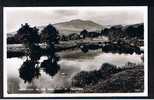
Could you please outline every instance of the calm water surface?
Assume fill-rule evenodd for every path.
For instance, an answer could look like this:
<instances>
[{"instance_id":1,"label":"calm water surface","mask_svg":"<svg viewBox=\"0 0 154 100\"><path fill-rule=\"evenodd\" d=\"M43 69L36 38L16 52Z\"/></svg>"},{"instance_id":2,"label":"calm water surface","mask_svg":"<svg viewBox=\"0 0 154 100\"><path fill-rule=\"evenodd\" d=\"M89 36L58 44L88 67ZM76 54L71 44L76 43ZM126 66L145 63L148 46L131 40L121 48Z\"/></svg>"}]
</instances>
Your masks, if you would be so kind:
<instances>
[{"instance_id":1,"label":"calm water surface","mask_svg":"<svg viewBox=\"0 0 154 100\"><path fill-rule=\"evenodd\" d=\"M13 58L8 58L6 64L7 62L7 69L8 85L8 89L9 93L17 92L16 91L15 89L25 89L29 87L38 88L40 89L45 88L50 88L52 89L64 87L70 87L71 85L71 78L77 73L81 71L87 71L96 70L100 68L102 64L107 62L118 66L121 67L127 63L128 62L136 63L138 64L142 63L141 56L143 55L131 54L133 55L127 54L118 54L106 53L102 53L92 58L94 59L77 59L73 60L69 59L61 59L58 63L60 64L61 68L59 72L53 77L50 76L45 73L46 72L41 71L41 77L40 75L39 79L34 79L31 84L27 83L25 84L23 80L19 78L19 74L18 70L23 63L26 59L26 57L18 58L17 57ZM42 56L40 60L40 62L48 58L44 56ZM17 84L16 88L13 86ZM45 91L41 90L42 93Z\"/></svg>"}]
</instances>

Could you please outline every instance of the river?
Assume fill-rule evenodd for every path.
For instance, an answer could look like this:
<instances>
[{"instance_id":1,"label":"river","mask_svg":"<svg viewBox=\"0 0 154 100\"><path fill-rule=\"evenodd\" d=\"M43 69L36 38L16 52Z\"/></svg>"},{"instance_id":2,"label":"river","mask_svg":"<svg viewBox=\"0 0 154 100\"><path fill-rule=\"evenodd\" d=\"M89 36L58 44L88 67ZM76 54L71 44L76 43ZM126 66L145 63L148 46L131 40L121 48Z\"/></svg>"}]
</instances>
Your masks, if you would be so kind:
<instances>
[{"instance_id":1,"label":"river","mask_svg":"<svg viewBox=\"0 0 154 100\"><path fill-rule=\"evenodd\" d=\"M71 59L63 58L57 63L59 64L61 68L59 72L53 77L49 76L49 75L42 71L41 72L41 76L37 79L35 79L31 82L33 83L24 83L24 81L23 80L19 78L19 74L18 70L23 63L26 59L26 57L22 57L20 58L16 57L12 58L8 58L6 62L7 75L8 81L7 80L8 88L8 93L15 93L20 90L30 88L35 88L33 87L40 89L39 91L42 93L46 92L43 90L45 89L49 89L62 88L60 87L66 88L71 86L71 80L73 76L77 73L81 71L85 71L98 70L104 62L105 63L110 63L118 66L121 67L127 63L130 62L138 64L143 63L141 59L141 56L144 54L139 55L135 54L135 53L131 55L129 54L119 54L105 53L101 53L95 56L91 59L86 58L82 59ZM39 62L41 62L47 58L46 56L42 56ZM54 91L49 91L52 92ZM17 86L14 86L15 85Z\"/></svg>"}]
</instances>

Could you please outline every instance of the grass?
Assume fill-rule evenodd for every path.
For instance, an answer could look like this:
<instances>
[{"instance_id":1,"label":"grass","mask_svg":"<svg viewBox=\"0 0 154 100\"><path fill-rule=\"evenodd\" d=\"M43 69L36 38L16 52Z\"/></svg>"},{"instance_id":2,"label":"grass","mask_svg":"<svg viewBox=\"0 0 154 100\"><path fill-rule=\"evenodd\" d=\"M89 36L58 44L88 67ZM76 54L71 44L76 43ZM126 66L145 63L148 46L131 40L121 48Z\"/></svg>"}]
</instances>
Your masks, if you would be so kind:
<instances>
[{"instance_id":1,"label":"grass","mask_svg":"<svg viewBox=\"0 0 154 100\"><path fill-rule=\"evenodd\" d=\"M92 59L99 54L102 53L100 50L90 51L86 53L83 52L79 49L76 49L72 50L63 51L60 53L58 53L61 58L69 59L73 60L71 59Z\"/></svg>"},{"instance_id":2,"label":"grass","mask_svg":"<svg viewBox=\"0 0 154 100\"><path fill-rule=\"evenodd\" d=\"M78 92L82 93L83 92L86 93L123 93L128 92L126 93L133 92L143 92L144 88L144 66L142 65L138 65L134 64L133 63L131 67L127 67L127 65L126 65L122 67L121 68L111 64L105 63L107 64L103 64L101 68L98 70L92 71L86 72L88 71L83 71L77 74L73 77L72 84L73 87L79 87L83 88L83 90Z\"/></svg>"}]
</instances>

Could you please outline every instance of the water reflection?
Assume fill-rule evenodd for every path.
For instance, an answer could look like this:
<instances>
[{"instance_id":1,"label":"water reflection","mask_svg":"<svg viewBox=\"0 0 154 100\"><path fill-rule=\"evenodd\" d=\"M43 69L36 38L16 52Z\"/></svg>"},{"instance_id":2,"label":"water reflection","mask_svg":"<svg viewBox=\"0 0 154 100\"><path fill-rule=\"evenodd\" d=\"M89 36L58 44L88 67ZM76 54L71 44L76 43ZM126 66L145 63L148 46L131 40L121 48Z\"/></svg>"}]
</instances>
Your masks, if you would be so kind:
<instances>
[{"instance_id":1,"label":"water reflection","mask_svg":"<svg viewBox=\"0 0 154 100\"><path fill-rule=\"evenodd\" d=\"M40 74L41 76L40 72L40 68L38 66L37 62L35 62L31 60L26 60L21 66L19 69L19 77L23 79L25 83L28 82L30 83L33 79L33 78L37 77L35 78L39 78Z\"/></svg>"},{"instance_id":2,"label":"water reflection","mask_svg":"<svg viewBox=\"0 0 154 100\"><path fill-rule=\"evenodd\" d=\"M53 76L60 70L60 66L57 64L57 60L55 60L57 57L56 58L52 59L54 58L50 58L46 60L45 60L42 62L40 67L42 68L44 72L45 72L51 76Z\"/></svg>"},{"instance_id":3,"label":"water reflection","mask_svg":"<svg viewBox=\"0 0 154 100\"><path fill-rule=\"evenodd\" d=\"M42 48L41 50L40 46L36 45L32 44L34 45L29 45L29 46L26 52L27 56L27 58L25 62L23 62L23 63L19 69L19 77L24 80L25 84L26 82L31 83L34 78L39 78L39 76L41 76L40 70L43 70L44 72L52 77L60 70L60 67L57 62L58 62L59 58L55 53L55 48L54 44L52 44L48 45L46 49L45 50L45 51L47 55L48 59L43 61L44 62L39 62L40 58L43 54L42 53Z\"/></svg>"},{"instance_id":4,"label":"water reflection","mask_svg":"<svg viewBox=\"0 0 154 100\"><path fill-rule=\"evenodd\" d=\"M49 59L47 56L42 56L38 62L35 66L35 67L40 68L39 70L41 74L38 79L35 76L32 80L30 84L28 81L25 83L24 84L24 80L18 77L19 75L18 71L26 59L26 57L18 58L11 58L7 59L7 66L8 88L9 93L17 93L18 90L14 89L16 87L14 86L19 86L19 89L26 89L29 87L37 87L37 89L45 88L50 89L62 88L66 88L71 86L72 78L77 73L81 71L89 71L96 70L100 68L102 64L107 62L113 64L117 66L122 66L126 64L128 62L139 64L142 63L141 56L142 58L142 55L132 54L134 55L126 54L119 54L105 53L101 53L97 55L92 59L86 58L82 59L78 59L74 60L75 59L70 59L62 58L58 61L57 62L60 67L60 69L57 74L53 77L46 73L41 66L42 62L43 62ZM17 90L12 92L11 90ZM31 92L30 90L29 94Z\"/></svg>"}]
</instances>

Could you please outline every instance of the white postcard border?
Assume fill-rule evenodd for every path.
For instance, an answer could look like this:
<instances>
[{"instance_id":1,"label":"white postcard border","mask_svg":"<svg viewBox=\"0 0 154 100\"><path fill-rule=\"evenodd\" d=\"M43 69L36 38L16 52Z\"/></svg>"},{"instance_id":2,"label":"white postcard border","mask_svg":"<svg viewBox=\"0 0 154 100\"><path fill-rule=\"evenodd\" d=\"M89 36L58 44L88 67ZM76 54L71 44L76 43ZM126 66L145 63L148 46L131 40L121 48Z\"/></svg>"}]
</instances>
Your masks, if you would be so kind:
<instances>
[{"instance_id":1,"label":"white postcard border","mask_svg":"<svg viewBox=\"0 0 154 100\"><path fill-rule=\"evenodd\" d=\"M7 35L6 26L6 16L7 18L5 11L6 8L12 8L10 7L4 7L3 10L3 25L4 29L3 36L3 91L4 97L144 97L148 96L148 15L147 17L148 13L148 6L117 6L120 7L139 7L144 8L144 92L142 93L56 93L50 94L52 93L48 94L49 93L43 94L8 94L7 91L7 69L5 61L7 58L7 44L6 33ZM107 7L106 8L112 7L116 7L114 6L109 6ZM98 7L96 6L87 6L90 7ZM29 7L28 7L26 8L31 8ZM41 8L46 8L44 7L43 7ZM103 5L102 7L104 7ZM62 6L61 8L63 8Z\"/></svg>"}]
</instances>

